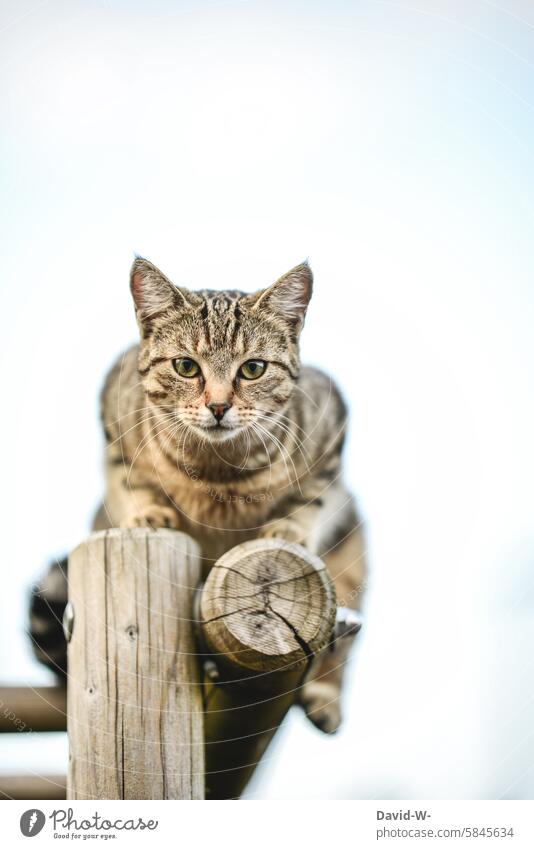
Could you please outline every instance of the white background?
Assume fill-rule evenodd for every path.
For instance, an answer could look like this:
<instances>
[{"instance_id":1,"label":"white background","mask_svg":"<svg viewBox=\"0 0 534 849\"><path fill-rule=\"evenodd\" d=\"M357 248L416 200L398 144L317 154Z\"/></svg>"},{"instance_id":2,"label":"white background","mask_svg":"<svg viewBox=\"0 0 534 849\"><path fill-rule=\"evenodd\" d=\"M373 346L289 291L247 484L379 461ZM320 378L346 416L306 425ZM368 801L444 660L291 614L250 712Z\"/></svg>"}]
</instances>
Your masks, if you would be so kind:
<instances>
[{"instance_id":1,"label":"white background","mask_svg":"<svg viewBox=\"0 0 534 849\"><path fill-rule=\"evenodd\" d=\"M102 491L101 448L96 399L107 367L136 334L127 281L134 250L150 258L179 285L255 290L309 255L317 284L303 339L303 358L335 376L351 405L352 425L345 469L366 517L372 576L365 627L347 688L345 729L335 738L324 738L294 712L248 794L257 798L532 798L534 790L534 730L532 726L534 405L532 401L534 8L528 0L481 0L257 2L3 1L0 26L2 232L2 564L0 676L3 682L37 683L51 680L33 663L24 632L27 588L52 556L59 556L84 538ZM64 770L67 749L62 736L15 735L0 740L2 769Z\"/></svg>"}]
</instances>

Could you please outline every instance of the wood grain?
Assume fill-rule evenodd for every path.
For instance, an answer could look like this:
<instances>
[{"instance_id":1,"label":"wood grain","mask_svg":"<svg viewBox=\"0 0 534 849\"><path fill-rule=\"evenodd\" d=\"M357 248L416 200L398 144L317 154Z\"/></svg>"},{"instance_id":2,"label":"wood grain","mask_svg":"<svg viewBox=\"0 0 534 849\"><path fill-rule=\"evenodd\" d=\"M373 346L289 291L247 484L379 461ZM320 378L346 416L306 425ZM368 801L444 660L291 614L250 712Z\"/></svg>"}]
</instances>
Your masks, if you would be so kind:
<instances>
[{"instance_id":1,"label":"wood grain","mask_svg":"<svg viewBox=\"0 0 534 849\"><path fill-rule=\"evenodd\" d=\"M218 668L219 680L206 682L206 782L208 799L239 798L283 718L299 693L304 679L314 659L325 647L332 637L336 612L335 590L323 562L298 545L275 539L245 542L225 554L213 567L203 588L200 604L201 628L208 660Z\"/></svg>"}]
</instances>

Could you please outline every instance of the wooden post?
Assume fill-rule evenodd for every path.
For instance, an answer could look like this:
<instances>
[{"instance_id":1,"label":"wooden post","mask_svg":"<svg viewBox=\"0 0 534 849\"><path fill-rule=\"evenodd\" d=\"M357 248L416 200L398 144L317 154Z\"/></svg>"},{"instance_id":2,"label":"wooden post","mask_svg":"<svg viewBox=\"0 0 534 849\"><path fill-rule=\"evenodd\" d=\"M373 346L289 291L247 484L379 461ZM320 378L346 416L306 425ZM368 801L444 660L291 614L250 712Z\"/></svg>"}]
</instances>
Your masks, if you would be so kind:
<instances>
[{"instance_id":1,"label":"wooden post","mask_svg":"<svg viewBox=\"0 0 534 849\"><path fill-rule=\"evenodd\" d=\"M279 540L257 540L244 543L227 552L213 567L193 609L194 594L201 575L197 546L189 537L171 530L109 530L94 534L73 552L69 561L70 640L68 654L68 723L70 758L67 792L68 799L204 799L204 742L208 798L238 798L299 690L313 661L332 639L336 612L335 592L324 563L299 546ZM199 672L200 660L205 673L204 702ZM198 618L197 635L200 645L195 640L194 620Z\"/></svg>"},{"instance_id":2,"label":"wooden post","mask_svg":"<svg viewBox=\"0 0 534 849\"><path fill-rule=\"evenodd\" d=\"M219 799L239 797L276 730L297 695L311 663L332 638L336 613L335 592L324 563L300 546L278 539L248 541L232 549L219 559L209 574L200 598L201 630L208 659L205 667L209 680L207 685L205 727L206 753L206 790L208 798Z\"/></svg>"},{"instance_id":3,"label":"wooden post","mask_svg":"<svg viewBox=\"0 0 534 849\"><path fill-rule=\"evenodd\" d=\"M164 530L111 530L95 533L72 553L69 559L69 600L73 610L72 636L68 650L68 727L70 751L67 799L204 799L203 710L193 625L193 595L201 574L197 545L185 534Z\"/></svg>"}]
</instances>

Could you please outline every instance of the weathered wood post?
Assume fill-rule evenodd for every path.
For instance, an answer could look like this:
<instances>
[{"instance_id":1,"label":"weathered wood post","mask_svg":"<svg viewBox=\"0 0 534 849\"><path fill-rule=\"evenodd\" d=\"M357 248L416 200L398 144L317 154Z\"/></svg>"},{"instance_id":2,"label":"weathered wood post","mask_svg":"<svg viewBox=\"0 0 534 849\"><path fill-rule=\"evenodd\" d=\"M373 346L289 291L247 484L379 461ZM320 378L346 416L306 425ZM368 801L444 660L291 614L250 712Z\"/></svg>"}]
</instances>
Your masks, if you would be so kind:
<instances>
[{"instance_id":1,"label":"weathered wood post","mask_svg":"<svg viewBox=\"0 0 534 849\"><path fill-rule=\"evenodd\" d=\"M193 598L201 573L197 546L188 536L170 530L111 530L95 533L72 553L69 560L69 599L73 614L72 635L68 650L68 727L70 756L67 791L68 799L204 799L203 704L193 625Z\"/></svg>"},{"instance_id":2,"label":"weathered wood post","mask_svg":"<svg viewBox=\"0 0 534 849\"><path fill-rule=\"evenodd\" d=\"M69 560L69 604L65 627L70 636L68 652L68 725L70 757L67 791L68 799L203 799L205 774L208 799L238 798L299 690L314 659L332 640L336 613L335 593L324 563L300 546L279 540L256 540L237 545L216 562L200 590L201 569L198 547L190 537L172 530L111 530L95 533L73 552Z\"/></svg>"},{"instance_id":3,"label":"weathered wood post","mask_svg":"<svg viewBox=\"0 0 534 849\"><path fill-rule=\"evenodd\" d=\"M251 541L237 546L220 558L210 572L200 597L199 615L206 658L207 686L205 710L206 772L206 798L219 799L239 797L283 718L295 699L313 660L333 637L336 613L335 592L324 563L298 545L272 539Z\"/></svg>"}]
</instances>

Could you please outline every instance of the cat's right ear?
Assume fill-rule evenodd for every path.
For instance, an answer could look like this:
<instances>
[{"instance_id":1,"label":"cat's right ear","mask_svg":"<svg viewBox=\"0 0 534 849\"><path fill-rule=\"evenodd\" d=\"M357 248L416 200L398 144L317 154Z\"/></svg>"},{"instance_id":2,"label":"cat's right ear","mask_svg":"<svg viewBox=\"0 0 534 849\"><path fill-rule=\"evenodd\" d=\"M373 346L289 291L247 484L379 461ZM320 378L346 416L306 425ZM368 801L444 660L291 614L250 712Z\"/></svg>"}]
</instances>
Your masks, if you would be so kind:
<instances>
[{"instance_id":1,"label":"cat's right ear","mask_svg":"<svg viewBox=\"0 0 534 849\"><path fill-rule=\"evenodd\" d=\"M136 310L137 319L141 327L147 326L158 315L172 307L179 309L190 305L184 292L176 287L157 267L147 260L141 257L137 257L132 266L130 274L130 287Z\"/></svg>"}]
</instances>

